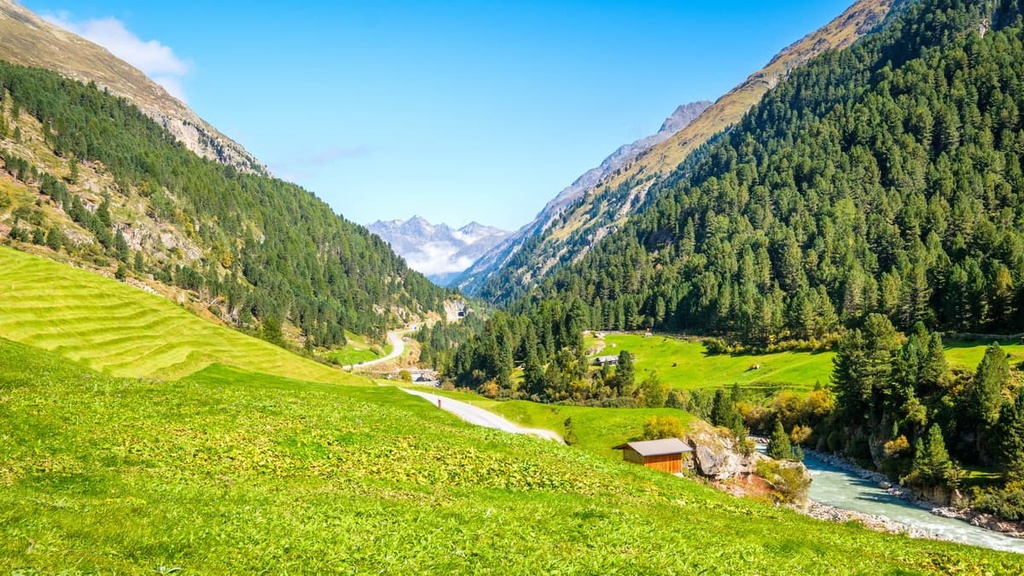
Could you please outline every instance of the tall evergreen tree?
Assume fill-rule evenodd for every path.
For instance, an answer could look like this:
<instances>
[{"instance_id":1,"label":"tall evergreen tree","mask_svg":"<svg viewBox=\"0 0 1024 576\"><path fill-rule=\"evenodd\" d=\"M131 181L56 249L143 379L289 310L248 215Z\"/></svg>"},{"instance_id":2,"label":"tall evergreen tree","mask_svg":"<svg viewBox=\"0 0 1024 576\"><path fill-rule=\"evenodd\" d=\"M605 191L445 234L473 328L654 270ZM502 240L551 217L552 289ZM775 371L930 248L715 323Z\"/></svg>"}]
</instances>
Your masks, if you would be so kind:
<instances>
[{"instance_id":1,"label":"tall evergreen tree","mask_svg":"<svg viewBox=\"0 0 1024 576\"><path fill-rule=\"evenodd\" d=\"M773 430L770 436L766 452L768 456L777 460L792 460L794 456L791 441L780 420L776 420Z\"/></svg>"},{"instance_id":2,"label":"tall evergreen tree","mask_svg":"<svg viewBox=\"0 0 1024 576\"><path fill-rule=\"evenodd\" d=\"M998 441L998 463L1006 473L1009 480L1024 481L1024 388L1020 388L1013 403L1007 403L1003 406L995 434Z\"/></svg>"},{"instance_id":3,"label":"tall evergreen tree","mask_svg":"<svg viewBox=\"0 0 1024 576\"><path fill-rule=\"evenodd\" d=\"M979 424L979 432L992 426L998 421L1003 401L1002 393L1009 381L1010 374L1006 354L996 342L988 347L972 381L969 395L970 409Z\"/></svg>"}]
</instances>

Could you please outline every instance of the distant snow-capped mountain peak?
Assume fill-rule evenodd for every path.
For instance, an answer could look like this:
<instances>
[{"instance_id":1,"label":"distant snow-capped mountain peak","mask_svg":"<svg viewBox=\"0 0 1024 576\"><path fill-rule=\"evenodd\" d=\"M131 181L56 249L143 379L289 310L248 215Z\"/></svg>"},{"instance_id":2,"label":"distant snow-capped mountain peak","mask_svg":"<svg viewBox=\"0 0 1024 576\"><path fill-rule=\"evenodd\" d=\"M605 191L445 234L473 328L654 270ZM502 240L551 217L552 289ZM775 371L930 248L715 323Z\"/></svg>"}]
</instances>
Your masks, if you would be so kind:
<instances>
[{"instance_id":1,"label":"distant snow-capped mountain peak","mask_svg":"<svg viewBox=\"0 0 1024 576\"><path fill-rule=\"evenodd\" d=\"M414 216L407 220L376 221L366 227L390 244L393 250L405 258L410 267L424 274L437 284L445 285L465 270L483 254L506 238L511 232L473 222L455 230L444 223L435 225L420 216Z\"/></svg>"}]
</instances>

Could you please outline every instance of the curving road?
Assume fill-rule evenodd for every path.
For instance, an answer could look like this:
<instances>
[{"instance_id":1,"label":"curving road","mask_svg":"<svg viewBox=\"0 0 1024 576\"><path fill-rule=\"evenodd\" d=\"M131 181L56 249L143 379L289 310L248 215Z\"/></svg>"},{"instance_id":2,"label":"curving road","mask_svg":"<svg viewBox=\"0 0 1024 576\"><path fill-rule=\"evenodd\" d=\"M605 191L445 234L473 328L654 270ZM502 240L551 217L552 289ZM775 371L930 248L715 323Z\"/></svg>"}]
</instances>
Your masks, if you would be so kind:
<instances>
[{"instance_id":1,"label":"curving road","mask_svg":"<svg viewBox=\"0 0 1024 576\"><path fill-rule=\"evenodd\" d=\"M399 331L392 331L388 333L388 338L393 348L391 352L387 355L377 359L366 361L356 365L346 365L341 368L351 371L356 368L364 368L378 364L384 363L398 358L404 354L405 349L403 337L404 335L412 332L412 330L407 329Z\"/></svg>"},{"instance_id":2,"label":"curving road","mask_svg":"<svg viewBox=\"0 0 1024 576\"><path fill-rule=\"evenodd\" d=\"M429 393L410 389L400 388L407 393L421 397L442 409L451 413L472 424L518 434L526 434L562 443L564 441L560 435L550 430L525 428L517 425L500 416L481 408L459 401Z\"/></svg>"}]
</instances>

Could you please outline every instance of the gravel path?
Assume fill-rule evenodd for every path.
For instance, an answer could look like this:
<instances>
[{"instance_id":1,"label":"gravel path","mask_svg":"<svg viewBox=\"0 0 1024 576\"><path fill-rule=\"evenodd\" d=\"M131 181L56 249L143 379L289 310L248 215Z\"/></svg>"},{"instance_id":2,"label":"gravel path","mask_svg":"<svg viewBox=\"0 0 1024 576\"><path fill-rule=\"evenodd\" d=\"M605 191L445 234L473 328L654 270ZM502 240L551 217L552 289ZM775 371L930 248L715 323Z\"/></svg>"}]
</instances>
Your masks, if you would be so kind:
<instances>
[{"instance_id":1,"label":"gravel path","mask_svg":"<svg viewBox=\"0 0 1024 576\"><path fill-rule=\"evenodd\" d=\"M534 435L545 439L560 442L564 442L560 435L550 430L525 428L518 425L500 416L481 408L463 402L421 391L402 388L407 393L421 397L442 409L452 413L472 424L518 434Z\"/></svg>"},{"instance_id":2,"label":"gravel path","mask_svg":"<svg viewBox=\"0 0 1024 576\"><path fill-rule=\"evenodd\" d=\"M392 351L387 355L377 359L366 361L356 365L351 365L343 366L344 370L360 369L390 361L400 357L405 351L403 336L411 331L409 330L404 330L400 331L393 331L388 333L388 338L392 345Z\"/></svg>"}]
</instances>

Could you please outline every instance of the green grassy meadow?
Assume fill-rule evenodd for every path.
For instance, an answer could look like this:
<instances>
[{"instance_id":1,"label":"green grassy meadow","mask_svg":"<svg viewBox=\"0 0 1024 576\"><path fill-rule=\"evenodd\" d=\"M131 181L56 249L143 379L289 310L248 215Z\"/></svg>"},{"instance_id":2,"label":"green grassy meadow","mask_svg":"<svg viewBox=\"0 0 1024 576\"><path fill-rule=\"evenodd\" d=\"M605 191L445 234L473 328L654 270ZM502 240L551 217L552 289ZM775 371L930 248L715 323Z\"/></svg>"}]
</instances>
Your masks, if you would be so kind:
<instances>
[{"instance_id":1,"label":"green grassy meadow","mask_svg":"<svg viewBox=\"0 0 1024 576\"><path fill-rule=\"evenodd\" d=\"M571 415L581 442L580 448L475 427L391 386L376 386L205 321L159 298L90 273L0 248L0 574L237 574L241 573L516 574L798 574L1016 574L1024 570L1024 557L944 543L879 534L854 525L822 523L764 503L730 497L701 483L662 474L612 458L609 445L636 435L648 413L682 414L671 410L607 410L507 402L496 410L531 425L557 429Z\"/></svg>"},{"instance_id":2,"label":"green grassy meadow","mask_svg":"<svg viewBox=\"0 0 1024 576\"><path fill-rule=\"evenodd\" d=\"M247 573L667 574L671 573L810 574L1020 573L1022 556L874 533L854 525L822 523L773 506L731 497L705 486L546 441L474 427L396 388L319 384L251 373L215 364L176 382L118 378L93 371L48 352L0 339L0 573L238 574Z\"/></svg>"},{"instance_id":3,"label":"green grassy meadow","mask_svg":"<svg viewBox=\"0 0 1024 576\"><path fill-rule=\"evenodd\" d=\"M645 421L652 416L671 416L677 418L684 427L696 418L690 414L673 408L606 408L544 404L523 400L500 401L469 393L430 389L429 392L452 398L490 410L524 427L548 429L564 435L566 418L571 418L578 440L576 447L598 455L621 460L621 452L615 451L612 447L639 437L643 430Z\"/></svg>"},{"instance_id":4,"label":"green grassy meadow","mask_svg":"<svg viewBox=\"0 0 1024 576\"><path fill-rule=\"evenodd\" d=\"M654 369L661 380L676 388L687 389L730 387L735 383L745 387L780 385L793 390L811 390L818 383L826 385L830 382L835 352L783 352L754 355L749 354L733 355L728 354L708 355L705 347L700 341L683 339L657 334L648 337L638 334L606 334L603 339L605 346L601 352L590 357L616 355L623 350L629 350L636 358L635 366L639 376ZM947 360L952 367L974 371L981 360L988 342L950 340L944 344ZM1008 342L1000 345L1008 355L1012 367L1024 361L1024 344ZM585 344L592 348L599 341L596 337L588 336Z\"/></svg>"},{"instance_id":5,"label":"green grassy meadow","mask_svg":"<svg viewBox=\"0 0 1024 576\"><path fill-rule=\"evenodd\" d=\"M354 365L364 362L374 360L390 353L392 347L390 343L383 346L377 346L370 342L365 337L349 332L345 332L347 343L344 347L324 353L325 358L332 359L340 365L345 366ZM384 354L378 354L374 349L381 350Z\"/></svg>"},{"instance_id":6,"label":"green grassy meadow","mask_svg":"<svg viewBox=\"0 0 1024 576\"><path fill-rule=\"evenodd\" d=\"M945 352L948 363L952 366L967 369L974 371L982 359L989 342L975 341L960 341L952 340L944 343ZM1024 344L1008 340L999 342L1000 346L1007 355L1012 368L1024 361Z\"/></svg>"},{"instance_id":7,"label":"green grassy meadow","mask_svg":"<svg viewBox=\"0 0 1024 576\"><path fill-rule=\"evenodd\" d=\"M263 341L201 319L166 299L79 269L0 246L0 337L58 353L98 371L115 376L174 379L199 371L212 364L218 363L258 372L325 382L360 381L338 370L300 357Z\"/></svg>"},{"instance_id":8,"label":"green grassy meadow","mask_svg":"<svg viewBox=\"0 0 1024 576\"><path fill-rule=\"evenodd\" d=\"M831 378L833 352L785 352L757 355L708 355L702 342L680 339L658 334L648 337L637 334L605 334L605 349L594 356L617 355L623 350L629 350L636 358L635 366L638 375L654 369L661 380L677 388L687 389L728 387L736 383L745 386L782 384L789 388L812 389L816 383L827 384ZM594 346L598 339L591 337L587 340L587 346ZM759 369L752 368L759 364Z\"/></svg>"}]
</instances>

